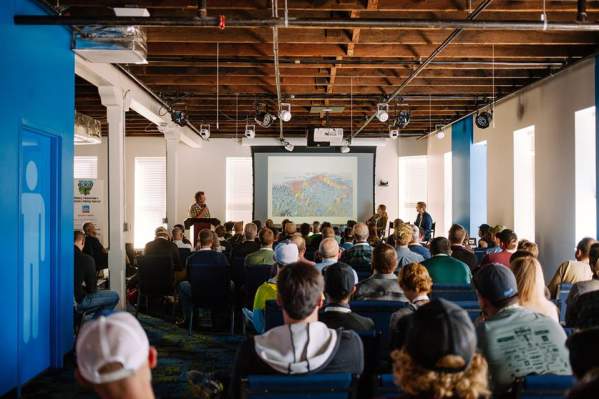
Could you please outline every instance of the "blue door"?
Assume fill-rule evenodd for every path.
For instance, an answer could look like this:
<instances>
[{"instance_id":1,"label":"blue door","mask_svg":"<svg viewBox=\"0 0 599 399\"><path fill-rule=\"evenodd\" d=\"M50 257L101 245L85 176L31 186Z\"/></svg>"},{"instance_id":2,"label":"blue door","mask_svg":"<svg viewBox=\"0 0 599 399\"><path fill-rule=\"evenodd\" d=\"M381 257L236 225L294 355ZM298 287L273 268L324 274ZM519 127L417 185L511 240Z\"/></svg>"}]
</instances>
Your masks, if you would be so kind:
<instances>
[{"instance_id":1,"label":"blue door","mask_svg":"<svg viewBox=\"0 0 599 399\"><path fill-rule=\"evenodd\" d=\"M27 381L50 366L53 334L51 309L54 309L52 290L56 256L56 196L58 180L56 172L55 139L41 132L23 128L21 139L20 196L20 213L19 246L20 260L18 284L18 298L20 319L18 323L19 383Z\"/></svg>"}]
</instances>

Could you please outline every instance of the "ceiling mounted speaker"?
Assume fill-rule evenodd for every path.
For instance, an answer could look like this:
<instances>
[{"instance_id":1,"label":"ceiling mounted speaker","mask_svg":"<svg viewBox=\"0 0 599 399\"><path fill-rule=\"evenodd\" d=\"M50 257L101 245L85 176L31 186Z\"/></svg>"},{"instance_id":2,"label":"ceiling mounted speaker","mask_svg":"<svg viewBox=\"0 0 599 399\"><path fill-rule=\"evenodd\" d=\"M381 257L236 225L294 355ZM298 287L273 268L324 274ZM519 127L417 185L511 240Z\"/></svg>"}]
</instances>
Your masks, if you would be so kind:
<instances>
[{"instance_id":1,"label":"ceiling mounted speaker","mask_svg":"<svg viewBox=\"0 0 599 399\"><path fill-rule=\"evenodd\" d=\"M475 122L476 126L481 129L486 129L490 126L492 119L492 113L485 111L481 112L480 112L476 115Z\"/></svg>"}]
</instances>

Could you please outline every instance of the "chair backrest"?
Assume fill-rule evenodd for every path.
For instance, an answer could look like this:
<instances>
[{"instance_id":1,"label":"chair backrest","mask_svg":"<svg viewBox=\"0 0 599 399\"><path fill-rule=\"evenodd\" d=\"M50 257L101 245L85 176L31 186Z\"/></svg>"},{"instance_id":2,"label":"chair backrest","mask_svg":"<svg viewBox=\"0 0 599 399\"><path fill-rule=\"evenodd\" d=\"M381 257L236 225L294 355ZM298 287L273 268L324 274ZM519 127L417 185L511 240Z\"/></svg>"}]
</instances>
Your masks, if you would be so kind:
<instances>
[{"instance_id":1,"label":"chair backrest","mask_svg":"<svg viewBox=\"0 0 599 399\"><path fill-rule=\"evenodd\" d=\"M376 393L375 397L380 398L397 398L399 395L399 388L395 385L394 378L394 374L382 374L377 376L377 382Z\"/></svg>"},{"instance_id":2,"label":"chair backrest","mask_svg":"<svg viewBox=\"0 0 599 399\"><path fill-rule=\"evenodd\" d=\"M362 281L366 279L372 275L372 272L368 272L360 271L361 272L357 272L359 282L360 281Z\"/></svg>"},{"instance_id":3,"label":"chair backrest","mask_svg":"<svg viewBox=\"0 0 599 399\"><path fill-rule=\"evenodd\" d=\"M477 301L476 293L473 288L469 285L439 285L435 284L432 289L431 298L433 299L442 298L452 302L459 301Z\"/></svg>"},{"instance_id":4,"label":"chair backrest","mask_svg":"<svg viewBox=\"0 0 599 399\"><path fill-rule=\"evenodd\" d=\"M239 287L243 285L245 256L231 256L231 278L233 282Z\"/></svg>"},{"instance_id":5,"label":"chair backrest","mask_svg":"<svg viewBox=\"0 0 599 399\"><path fill-rule=\"evenodd\" d=\"M487 250L484 248L480 248L482 249L476 248L478 249L474 249L474 253L476 257L477 261L477 263L479 266L483 259L486 254Z\"/></svg>"},{"instance_id":6,"label":"chair backrest","mask_svg":"<svg viewBox=\"0 0 599 399\"><path fill-rule=\"evenodd\" d=\"M173 294L174 284L174 267L172 258L169 256L158 256L148 255L141 258L138 272L139 280L139 289L144 296L153 297L157 297L169 295Z\"/></svg>"},{"instance_id":7,"label":"chair backrest","mask_svg":"<svg viewBox=\"0 0 599 399\"><path fill-rule=\"evenodd\" d=\"M535 375L524 377L520 384L518 399L554 399L566 397L566 391L572 388L575 382L575 378L570 375L555 375L550 374L546 375Z\"/></svg>"},{"instance_id":8,"label":"chair backrest","mask_svg":"<svg viewBox=\"0 0 599 399\"><path fill-rule=\"evenodd\" d=\"M363 316L371 318L375 324L375 330L381 333L384 342L388 341L390 333L389 330L389 325L391 316L395 311L410 305L406 302L396 301L379 301L374 300L370 301L352 301L350 304L351 310Z\"/></svg>"},{"instance_id":9,"label":"chair backrest","mask_svg":"<svg viewBox=\"0 0 599 399\"><path fill-rule=\"evenodd\" d=\"M265 323L265 332L273 328L278 326L283 325L283 316L282 311L278 304L277 304L275 300L270 300L265 303L264 315Z\"/></svg>"},{"instance_id":10,"label":"chair backrest","mask_svg":"<svg viewBox=\"0 0 599 399\"><path fill-rule=\"evenodd\" d=\"M202 307L215 308L221 308L226 307L230 304L232 296L230 282L230 273L227 267L220 265L196 265L189 268L189 274L188 278L191 285L192 297L192 301L194 305Z\"/></svg>"},{"instance_id":11,"label":"chair backrest","mask_svg":"<svg viewBox=\"0 0 599 399\"><path fill-rule=\"evenodd\" d=\"M253 306L253 301L256 293L261 284L267 281L274 276L276 265L255 265L255 266L244 267L244 289L245 303L247 307L251 309Z\"/></svg>"},{"instance_id":12,"label":"chair backrest","mask_svg":"<svg viewBox=\"0 0 599 399\"><path fill-rule=\"evenodd\" d=\"M182 264L185 265L188 257L191 255L191 249L187 248L179 248L179 253Z\"/></svg>"},{"instance_id":13,"label":"chair backrest","mask_svg":"<svg viewBox=\"0 0 599 399\"><path fill-rule=\"evenodd\" d=\"M556 300L556 304L559 309L559 318L560 322L565 321L566 313L567 306L566 305L567 298L572 287L572 284L568 283L561 283L558 288L558 294Z\"/></svg>"},{"instance_id":14,"label":"chair backrest","mask_svg":"<svg viewBox=\"0 0 599 399\"><path fill-rule=\"evenodd\" d=\"M349 373L319 373L321 374L299 375L251 375L242 380L242 397L248 399L267 399L265 398L288 399L312 398L319 399L345 399L352 398L354 394L356 377Z\"/></svg>"},{"instance_id":15,"label":"chair backrest","mask_svg":"<svg viewBox=\"0 0 599 399\"><path fill-rule=\"evenodd\" d=\"M363 345L364 361L364 367L363 374L375 373L378 367L379 363L381 347L382 342L381 341L382 337L380 332L376 331L369 332L365 332L359 333Z\"/></svg>"}]
</instances>

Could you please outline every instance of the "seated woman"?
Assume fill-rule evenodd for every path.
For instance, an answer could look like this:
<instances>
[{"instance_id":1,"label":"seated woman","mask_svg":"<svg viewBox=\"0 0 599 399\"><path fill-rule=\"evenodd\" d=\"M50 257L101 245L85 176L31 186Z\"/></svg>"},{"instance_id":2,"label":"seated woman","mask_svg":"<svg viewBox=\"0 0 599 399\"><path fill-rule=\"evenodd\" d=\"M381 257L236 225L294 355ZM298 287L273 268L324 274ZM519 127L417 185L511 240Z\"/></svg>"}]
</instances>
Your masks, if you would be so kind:
<instances>
[{"instance_id":1,"label":"seated woman","mask_svg":"<svg viewBox=\"0 0 599 399\"><path fill-rule=\"evenodd\" d=\"M559 313L557 307L545 297L545 291L546 287L541 266L537 259L532 255L520 257L511 262L511 268L516 278L520 300L520 305L535 312L543 314L559 322Z\"/></svg>"},{"instance_id":2,"label":"seated woman","mask_svg":"<svg viewBox=\"0 0 599 399\"><path fill-rule=\"evenodd\" d=\"M398 281L400 286L409 302L409 306L401 309L392 314L390 321L391 341L392 348L399 348L403 345L407 331L407 320L406 316L415 312L420 306L424 305L430 301L428 296L432 290L432 280L426 268L422 265L418 263L411 263L401 268L399 272Z\"/></svg>"},{"instance_id":3,"label":"seated woman","mask_svg":"<svg viewBox=\"0 0 599 399\"><path fill-rule=\"evenodd\" d=\"M377 231L377 227L376 223L372 222L367 223L369 235L368 239L368 243L373 247L377 246L382 241L379 237Z\"/></svg>"},{"instance_id":4,"label":"seated woman","mask_svg":"<svg viewBox=\"0 0 599 399\"><path fill-rule=\"evenodd\" d=\"M404 399L428 398L443 399L447 398L458 399L479 399L489 397L487 372L488 366L483 356L476 352L477 338L474 326L465 310L450 302L438 298L421 307L411 316L411 327L407 334L405 344L402 348L391 353L394 364L394 373L395 381L401 392L399 398Z\"/></svg>"},{"instance_id":5,"label":"seated woman","mask_svg":"<svg viewBox=\"0 0 599 399\"><path fill-rule=\"evenodd\" d=\"M380 204L377 209L376 213L368 220L368 224L373 223L375 224L375 232L378 237L383 237L387 228L388 216L386 209L386 205Z\"/></svg>"},{"instance_id":6,"label":"seated woman","mask_svg":"<svg viewBox=\"0 0 599 399\"><path fill-rule=\"evenodd\" d=\"M386 239L387 244L388 244L394 247L396 246L398 227L404 223L403 220L399 219L395 219L393 222L393 234L390 234Z\"/></svg>"}]
</instances>

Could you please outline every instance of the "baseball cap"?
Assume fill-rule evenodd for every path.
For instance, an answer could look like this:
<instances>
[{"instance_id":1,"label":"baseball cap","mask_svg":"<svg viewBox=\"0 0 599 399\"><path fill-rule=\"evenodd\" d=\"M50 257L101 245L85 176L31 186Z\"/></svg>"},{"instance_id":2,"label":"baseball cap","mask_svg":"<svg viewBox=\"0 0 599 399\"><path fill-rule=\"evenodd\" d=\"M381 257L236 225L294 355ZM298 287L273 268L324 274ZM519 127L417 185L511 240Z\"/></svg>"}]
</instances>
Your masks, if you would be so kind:
<instances>
[{"instance_id":1,"label":"baseball cap","mask_svg":"<svg viewBox=\"0 0 599 399\"><path fill-rule=\"evenodd\" d=\"M475 287L483 297L495 304L505 299L510 298L518 294L518 289L516 279L512 271L504 265L496 263L492 263L484 266L473 276L473 283Z\"/></svg>"},{"instance_id":2,"label":"baseball cap","mask_svg":"<svg viewBox=\"0 0 599 399\"><path fill-rule=\"evenodd\" d=\"M126 378L132 375L147 361L150 346L148 339L143 329L135 317L126 312L117 312L106 317L102 316L85 324L80 331L76 344L77 364L79 372L84 379L94 384L108 383ZM100 373L101 368L111 363L122 363L122 368L105 373Z\"/></svg>"},{"instance_id":3,"label":"baseball cap","mask_svg":"<svg viewBox=\"0 0 599 399\"><path fill-rule=\"evenodd\" d=\"M355 279L353 270L349 265L339 262L328 266L324 269L325 293L336 299L340 299L345 298L350 295L355 284Z\"/></svg>"},{"instance_id":4,"label":"baseball cap","mask_svg":"<svg viewBox=\"0 0 599 399\"><path fill-rule=\"evenodd\" d=\"M466 311L455 304L443 299L435 299L419 308L415 313L410 316L410 327L407 334L405 345L406 350L415 363L428 370L450 373L462 372L468 367L475 353L477 340L474 326ZM463 364L448 364L442 361L444 357L449 355L456 356L464 360Z\"/></svg>"},{"instance_id":5,"label":"baseball cap","mask_svg":"<svg viewBox=\"0 0 599 399\"><path fill-rule=\"evenodd\" d=\"M297 262L299 257L299 251L297 245L288 240L286 240L277 245L274 252L274 258L277 263L281 265L286 265Z\"/></svg>"}]
</instances>

